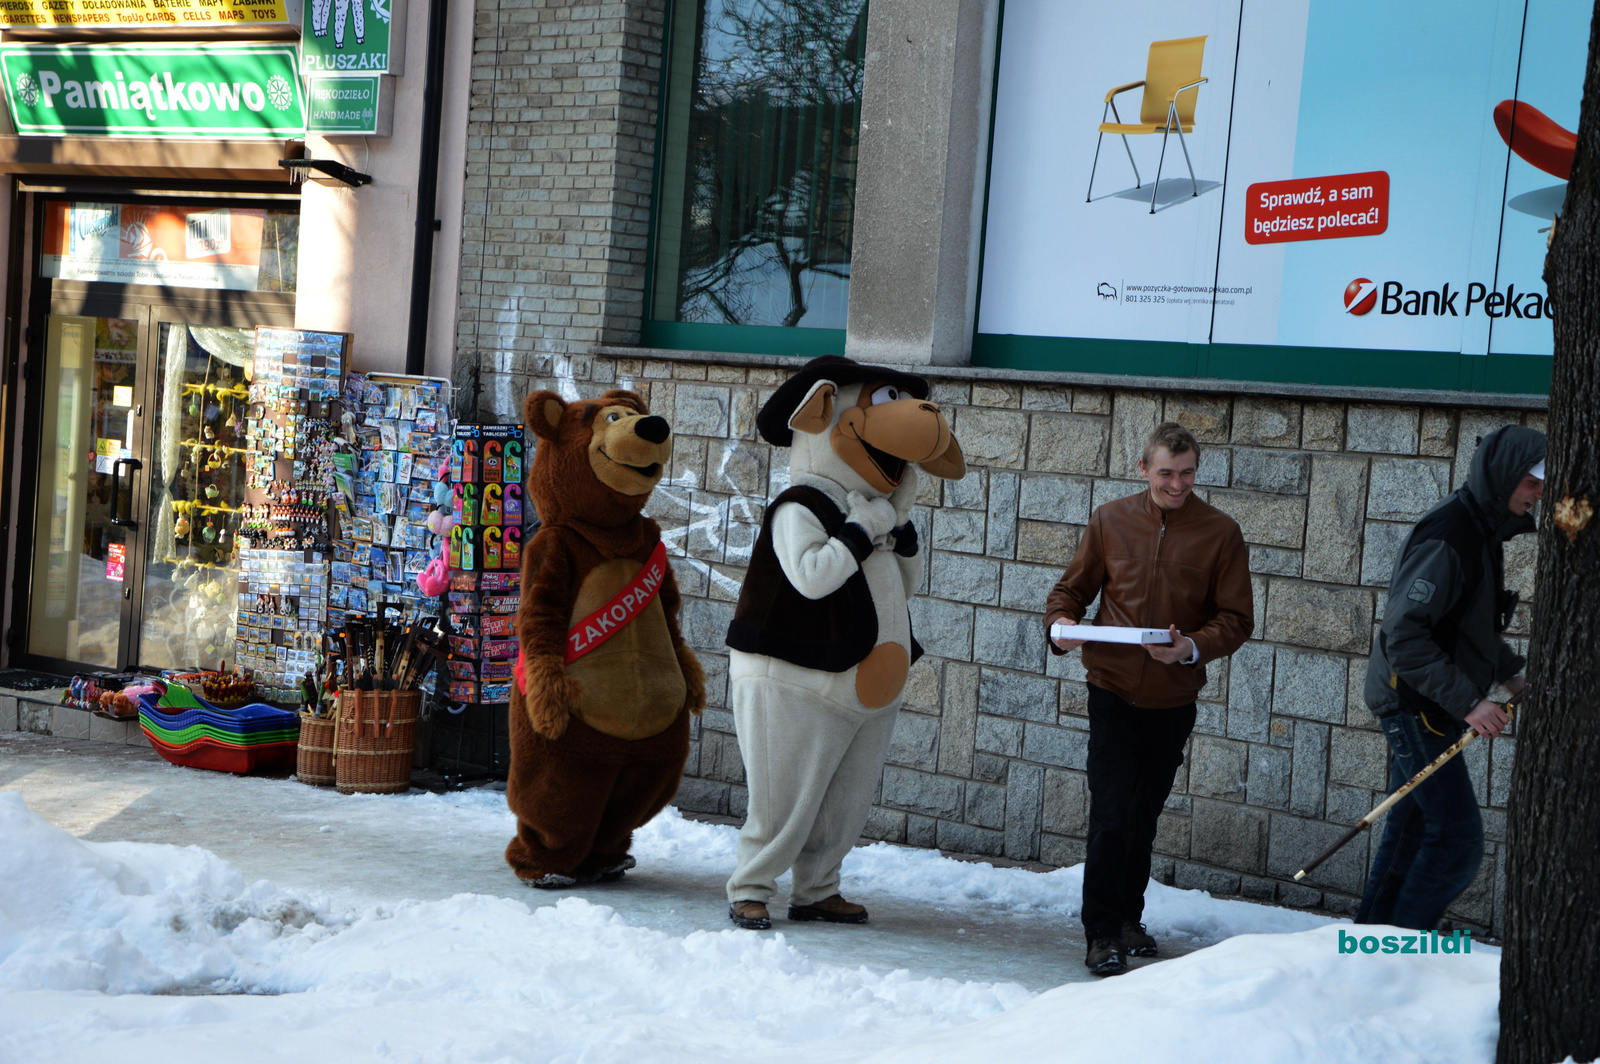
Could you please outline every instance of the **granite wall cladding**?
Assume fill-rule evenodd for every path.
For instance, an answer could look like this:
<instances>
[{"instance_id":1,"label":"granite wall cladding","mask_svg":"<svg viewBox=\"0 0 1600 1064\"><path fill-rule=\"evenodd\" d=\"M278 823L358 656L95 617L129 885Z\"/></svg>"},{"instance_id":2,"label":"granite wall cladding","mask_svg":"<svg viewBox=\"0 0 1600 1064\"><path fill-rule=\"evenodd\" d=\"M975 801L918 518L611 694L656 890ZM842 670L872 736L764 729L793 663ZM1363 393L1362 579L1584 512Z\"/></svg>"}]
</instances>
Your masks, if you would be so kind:
<instances>
[{"instance_id":1,"label":"granite wall cladding","mask_svg":"<svg viewBox=\"0 0 1600 1064\"><path fill-rule=\"evenodd\" d=\"M1160 821L1154 874L1163 882L1295 906L1354 912L1375 843L1374 832L1357 839L1300 885L1291 875L1384 797L1387 750L1361 698L1367 653L1385 605L1387 576L1410 523L1462 481L1479 435L1507 422L1544 428L1543 412L1074 387L1013 381L982 373L932 370L933 397L949 414L970 464L962 482L923 481L914 515L929 561L912 617L927 655L913 668L868 831L872 837L970 854L1064 866L1082 860L1087 817L1085 677L1079 657L1047 654L1039 622L1043 599L1074 551L1093 506L1144 489L1135 466L1150 427L1169 418L1190 427L1204 448L1197 494L1237 519L1249 547L1255 598L1255 637L1230 659L1212 665L1184 766ZM746 804L743 768L727 703L724 635L767 501L787 484L786 456L757 439L754 414L790 370L785 365L542 354L484 392L509 420L529 389L547 386L578 397L621 386L640 390L678 433L674 462L647 510L662 526L684 594L683 627L707 670L710 705L695 730L680 806L739 817ZM1501 923L1506 786L1515 730L1463 754L1484 804L1488 855L1479 878L1452 909L1452 918L1492 929ZM1508 582L1524 596L1510 634L1519 647L1527 634L1535 556L1533 537L1521 537L1507 551Z\"/></svg>"}]
</instances>

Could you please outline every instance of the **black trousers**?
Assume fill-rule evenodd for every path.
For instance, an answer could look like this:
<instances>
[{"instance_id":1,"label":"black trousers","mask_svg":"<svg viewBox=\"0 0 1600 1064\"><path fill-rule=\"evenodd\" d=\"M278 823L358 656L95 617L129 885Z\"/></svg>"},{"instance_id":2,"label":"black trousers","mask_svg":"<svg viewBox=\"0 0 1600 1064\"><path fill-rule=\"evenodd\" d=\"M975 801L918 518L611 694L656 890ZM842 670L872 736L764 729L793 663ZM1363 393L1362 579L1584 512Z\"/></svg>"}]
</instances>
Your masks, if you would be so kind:
<instances>
[{"instance_id":1,"label":"black trousers","mask_svg":"<svg viewBox=\"0 0 1600 1064\"><path fill-rule=\"evenodd\" d=\"M1119 937L1123 923L1141 921L1157 821L1183 759L1183 748L1196 720L1195 703L1168 709L1136 708L1109 691L1090 684L1088 702L1090 725L1087 766L1090 802L1087 850L1083 887L1082 921L1088 938Z\"/></svg>"}]
</instances>

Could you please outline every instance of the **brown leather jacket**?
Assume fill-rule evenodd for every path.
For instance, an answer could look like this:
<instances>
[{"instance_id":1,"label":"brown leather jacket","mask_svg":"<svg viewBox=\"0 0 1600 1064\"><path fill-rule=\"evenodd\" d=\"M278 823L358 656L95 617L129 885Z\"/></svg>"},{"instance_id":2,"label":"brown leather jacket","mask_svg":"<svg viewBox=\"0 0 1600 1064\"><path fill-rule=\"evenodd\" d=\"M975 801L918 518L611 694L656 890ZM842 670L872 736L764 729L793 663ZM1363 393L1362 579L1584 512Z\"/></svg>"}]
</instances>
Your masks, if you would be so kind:
<instances>
[{"instance_id":1,"label":"brown leather jacket","mask_svg":"<svg viewBox=\"0 0 1600 1064\"><path fill-rule=\"evenodd\" d=\"M1135 706L1170 708L1193 702L1206 682L1205 662L1230 655L1250 637L1255 621L1247 552L1238 524L1192 494L1176 511L1163 511L1154 504L1147 490L1096 508L1069 567L1046 600L1044 622L1047 638L1050 625L1061 618L1080 622L1098 594L1102 599L1094 624L1164 628L1172 624L1195 642L1200 657L1195 665L1161 664L1141 646L1089 641L1082 649L1089 680ZM1051 642L1052 653L1063 653Z\"/></svg>"}]
</instances>

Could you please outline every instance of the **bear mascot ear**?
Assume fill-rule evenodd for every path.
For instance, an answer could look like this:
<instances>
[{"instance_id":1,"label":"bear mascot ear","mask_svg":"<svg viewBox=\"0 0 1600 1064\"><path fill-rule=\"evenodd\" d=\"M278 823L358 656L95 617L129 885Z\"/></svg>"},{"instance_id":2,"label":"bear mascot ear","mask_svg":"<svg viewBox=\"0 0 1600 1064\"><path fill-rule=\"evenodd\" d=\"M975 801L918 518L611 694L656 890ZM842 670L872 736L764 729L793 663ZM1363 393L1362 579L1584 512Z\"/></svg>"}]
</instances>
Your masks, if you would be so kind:
<instances>
[{"instance_id":1,"label":"bear mascot ear","mask_svg":"<svg viewBox=\"0 0 1600 1064\"><path fill-rule=\"evenodd\" d=\"M812 385L788 422L790 429L814 435L825 432L832 426L833 420L835 386L831 381L821 380Z\"/></svg>"},{"instance_id":2,"label":"bear mascot ear","mask_svg":"<svg viewBox=\"0 0 1600 1064\"><path fill-rule=\"evenodd\" d=\"M632 390L614 389L606 392L598 399L602 406L617 403L622 403L633 406L640 414L649 415L648 404L640 394Z\"/></svg>"},{"instance_id":3,"label":"bear mascot ear","mask_svg":"<svg viewBox=\"0 0 1600 1064\"><path fill-rule=\"evenodd\" d=\"M541 390L528 394L524 404L524 422L528 430L534 433L540 439L556 440L567 405L555 391Z\"/></svg>"}]
</instances>

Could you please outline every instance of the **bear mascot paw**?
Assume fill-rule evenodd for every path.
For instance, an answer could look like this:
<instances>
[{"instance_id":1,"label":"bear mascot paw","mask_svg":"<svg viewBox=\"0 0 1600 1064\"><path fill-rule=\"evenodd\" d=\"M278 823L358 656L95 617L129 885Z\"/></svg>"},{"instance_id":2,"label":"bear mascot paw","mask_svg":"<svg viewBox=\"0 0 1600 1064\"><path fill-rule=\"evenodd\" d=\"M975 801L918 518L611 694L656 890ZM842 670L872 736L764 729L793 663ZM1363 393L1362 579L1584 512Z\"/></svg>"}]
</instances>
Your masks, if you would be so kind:
<instances>
[{"instance_id":1,"label":"bear mascot paw","mask_svg":"<svg viewBox=\"0 0 1600 1064\"><path fill-rule=\"evenodd\" d=\"M565 732L573 709L583 698L583 684L568 674L561 658L553 655L539 655L517 663L517 679L522 688L522 701L530 723L536 733L549 740L559 740Z\"/></svg>"}]
</instances>

